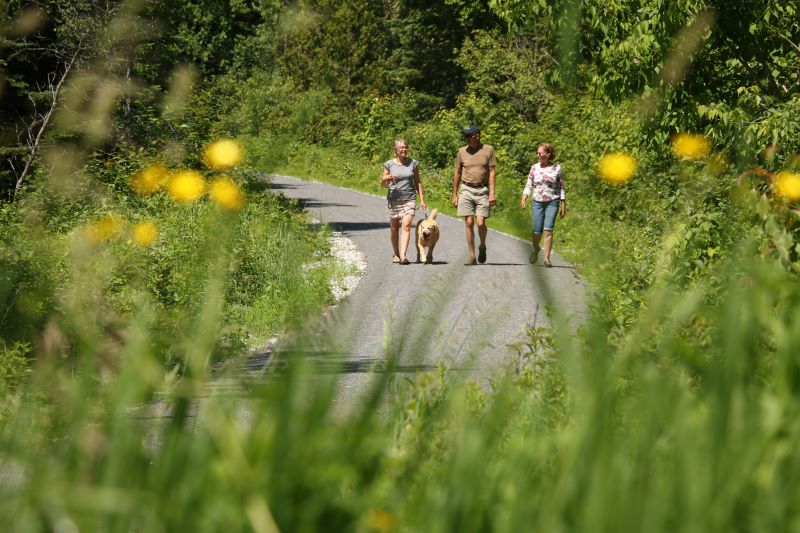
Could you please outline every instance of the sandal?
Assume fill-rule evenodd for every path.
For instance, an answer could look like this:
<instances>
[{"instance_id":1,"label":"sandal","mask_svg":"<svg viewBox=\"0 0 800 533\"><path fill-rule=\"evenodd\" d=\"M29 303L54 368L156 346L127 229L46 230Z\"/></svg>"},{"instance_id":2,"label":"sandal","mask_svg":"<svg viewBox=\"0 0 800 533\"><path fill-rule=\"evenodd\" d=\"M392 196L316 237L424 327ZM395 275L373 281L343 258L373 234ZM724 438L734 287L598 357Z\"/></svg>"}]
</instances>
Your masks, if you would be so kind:
<instances>
[{"instance_id":1,"label":"sandal","mask_svg":"<svg viewBox=\"0 0 800 533\"><path fill-rule=\"evenodd\" d=\"M400 260L400 264L405 265L409 265L410 263L409 259L407 257Z\"/></svg>"},{"instance_id":2,"label":"sandal","mask_svg":"<svg viewBox=\"0 0 800 533\"><path fill-rule=\"evenodd\" d=\"M392 263L400 263L401 261L399 257L400 256L394 255L392 257Z\"/></svg>"}]
</instances>

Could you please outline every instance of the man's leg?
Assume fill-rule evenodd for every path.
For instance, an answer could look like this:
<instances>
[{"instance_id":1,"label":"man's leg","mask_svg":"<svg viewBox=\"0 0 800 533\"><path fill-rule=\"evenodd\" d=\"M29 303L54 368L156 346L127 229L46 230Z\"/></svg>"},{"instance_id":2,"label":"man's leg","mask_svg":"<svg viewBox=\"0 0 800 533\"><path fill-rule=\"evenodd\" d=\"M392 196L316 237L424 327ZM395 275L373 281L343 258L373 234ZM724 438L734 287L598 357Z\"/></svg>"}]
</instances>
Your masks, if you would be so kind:
<instances>
[{"instance_id":1,"label":"man's leg","mask_svg":"<svg viewBox=\"0 0 800 533\"><path fill-rule=\"evenodd\" d=\"M476 219L478 231L479 241L479 249L478 260L480 263L484 263L486 259L486 245L487 227L485 222L486 218L479 215L476 215Z\"/></svg>"},{"instance_id":2,"label":"man's leg","mask_svg":"<svg viewBox=\"0 0 800 533\"><path fill-rule=\"evenodd\" d=\"M468 258L468 262L474 262L476 257L474 239L474 218L471 214L464 217L465 225L466 237L468 248L469 255Z\"/></svg>"}]
</instances>

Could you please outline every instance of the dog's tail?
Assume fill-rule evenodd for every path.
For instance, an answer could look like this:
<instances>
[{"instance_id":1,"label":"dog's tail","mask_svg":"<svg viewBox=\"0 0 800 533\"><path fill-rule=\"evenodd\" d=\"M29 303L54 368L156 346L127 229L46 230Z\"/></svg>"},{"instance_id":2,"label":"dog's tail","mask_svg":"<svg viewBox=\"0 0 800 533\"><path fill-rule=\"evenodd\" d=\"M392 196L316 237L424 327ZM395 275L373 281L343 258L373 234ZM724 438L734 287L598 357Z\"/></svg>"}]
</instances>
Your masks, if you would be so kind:
<instances>
[{"instance_id":1,"label":"dog's tail","mask_svg":"<svg viewBox=\"0 0 800 533\"><path fill-rule=\"evenodd\" d=\"M435 220L438 214L438 209L436 208L434 208L428 217L429 220Z\"/></svg>"}]
</instances>

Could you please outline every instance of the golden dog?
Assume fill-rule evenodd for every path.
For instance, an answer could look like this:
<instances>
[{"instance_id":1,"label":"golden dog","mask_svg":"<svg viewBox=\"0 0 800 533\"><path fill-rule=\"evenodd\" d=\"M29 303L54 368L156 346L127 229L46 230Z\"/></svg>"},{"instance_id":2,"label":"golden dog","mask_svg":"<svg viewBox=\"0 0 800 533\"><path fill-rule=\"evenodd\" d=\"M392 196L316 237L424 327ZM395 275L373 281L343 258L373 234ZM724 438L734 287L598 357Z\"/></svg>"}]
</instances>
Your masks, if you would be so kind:
<instances>
[{"instance_id":1,"label":"golden dog","mask_svg":"<svg viewBox=\"0 0 800 533\"><path fill-rule=\"evenodd\" d=\"M423 262L429 264L433 262L433 250L439 238L439 229L438 224L435 219L438 213L438 209L433 209L427 218L418 222L416 228L417 256L417 263ZM427 246L427 255L425 249Z\"/></svg>"}]
</instances>

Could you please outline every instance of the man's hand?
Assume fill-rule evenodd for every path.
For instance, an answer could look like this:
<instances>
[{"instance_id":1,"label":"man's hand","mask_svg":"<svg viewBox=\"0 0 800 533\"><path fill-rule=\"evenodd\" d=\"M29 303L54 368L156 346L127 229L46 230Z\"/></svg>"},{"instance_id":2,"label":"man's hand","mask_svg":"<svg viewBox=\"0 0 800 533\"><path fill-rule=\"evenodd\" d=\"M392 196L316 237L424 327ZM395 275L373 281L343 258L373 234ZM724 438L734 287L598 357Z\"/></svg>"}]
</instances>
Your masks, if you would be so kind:
<instances>
[{"instance_id":1,"label":"man's hand","mask_svg":"<svg viewBox=\"0 0 800 533\"><path fill-rule=\"evenodd\" d=\"M453 207L457 208L458 204L458 194L456 193L455 192L452 196L452 203Z\"/></svg>"},{"instance_id":2,"label":"man's hand","mask_svg":"<svg viewBox=\"0 0 800 533\"><path fill-rule=\"evenodd\" d=\"M492 193L490 193L488 197L490 207L494 207L496 203L496 199L494 194Z\"/></svg>"}]
</instances>

